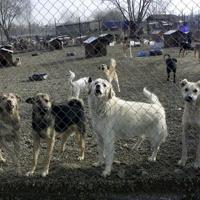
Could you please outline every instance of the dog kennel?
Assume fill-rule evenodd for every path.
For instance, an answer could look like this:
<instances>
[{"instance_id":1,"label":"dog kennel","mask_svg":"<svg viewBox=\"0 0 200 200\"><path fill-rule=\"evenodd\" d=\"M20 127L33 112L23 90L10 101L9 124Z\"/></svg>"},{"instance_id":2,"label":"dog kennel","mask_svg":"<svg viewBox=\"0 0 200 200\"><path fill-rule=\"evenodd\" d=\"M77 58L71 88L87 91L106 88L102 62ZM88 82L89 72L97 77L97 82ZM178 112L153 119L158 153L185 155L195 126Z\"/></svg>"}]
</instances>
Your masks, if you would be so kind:
<instances>
[{"instance_id":1,"label":"dog kennel","mask_svg":"<svg viewBox=\"0 0 200 200\"><path fill-rule=\"evenodd\" d=\"M93 36L84 41L85 51L85 56L86 58L97 57L106 56L107 54L107 49L108 41L104 40L106 39L101 37L95 37Z\"/></svg>"},{"instance_id":2,"label":"dog kennel","mask_svg":"<svg viewBox=\"0 0 200 200\"><path fill-rule=\"evenodd\" d=\"M0 67L5 67L12 66L13 64L13 50L8 49L4 48L1 48L0 51Z\"/></svg>"}]
</instances>

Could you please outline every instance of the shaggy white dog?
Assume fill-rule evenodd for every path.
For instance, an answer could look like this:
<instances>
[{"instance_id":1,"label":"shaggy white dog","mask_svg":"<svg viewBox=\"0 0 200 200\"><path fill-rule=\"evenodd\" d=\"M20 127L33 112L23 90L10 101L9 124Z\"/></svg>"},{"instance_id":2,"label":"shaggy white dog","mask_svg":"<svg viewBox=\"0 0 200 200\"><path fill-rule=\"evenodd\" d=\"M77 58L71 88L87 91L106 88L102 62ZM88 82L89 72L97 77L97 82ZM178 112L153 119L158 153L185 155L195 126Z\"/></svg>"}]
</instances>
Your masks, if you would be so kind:
<instances>
[{"instance_id":1,"label":"shaggy white dog","mask_svg":"<svg viewBox=\"0 0 200 200\"><path fill-rule=\"evenodd\" d=\"M92 117L92 124L93 128L96 133L97 137L97 143L99 159L96 165L101 165L105 163L105 168L103 172L104 177L110 175L113 161L114 151L114 142L116 138L130 138L136 136L140 137L141 139L148 138L151 144L153 150L153 154L149 158L150 161L156 161L156 157L160 146L162 142L164 142L168 134L166 122L165 111L159 100L156 95L153 94L144 88L143 91L149 102L149 103L138 102L130 101L125 101L121 99L116 97L111 84L107 80L101 79L97 79L93 81L90 79L89 88L89 94L88 99L90 110Z\"/></svg>"},{"instance_id":2,"label":"shaggy white dog","mask_svg":"<svg viewBox=\"0 0 200 200\"><path fill-rule=\"evenodd\" d=\"M67 76L69 76L70 92L71 97L74 97L79 98L81 90L82 91L87 91L88 89L88 83L89 77L84 77L79 79L75 81L74 82L75 77L75 73L71 71L69 71L69 75Z\"/></svg>"}]
</instances>

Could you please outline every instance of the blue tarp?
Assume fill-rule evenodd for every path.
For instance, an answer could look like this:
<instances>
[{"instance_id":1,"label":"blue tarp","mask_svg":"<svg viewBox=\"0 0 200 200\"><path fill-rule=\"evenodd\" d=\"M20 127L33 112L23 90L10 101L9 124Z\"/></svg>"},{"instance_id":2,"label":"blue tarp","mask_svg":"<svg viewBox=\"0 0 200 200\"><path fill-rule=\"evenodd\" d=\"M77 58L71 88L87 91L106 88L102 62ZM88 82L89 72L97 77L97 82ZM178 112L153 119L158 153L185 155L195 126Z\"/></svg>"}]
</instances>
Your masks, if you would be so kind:
<instances>
[{"instance_id":1,"label":"blue tarp","mask_svg":"<svg viewBox=\"0 0 200 200\"><path fill-rule=\"evenodd\" d=\"M128 28L128 22L126 21L117 21L111 20L109 21L103 21L102 23L103 29L109 29L111 30L116 29L120 29L127 30Z\"/></svg>"},{"instance_id":2,"label":"blue tarp","mask_svg":"<svg viewBox=\"0 0 200 200\"><path fill-rule=\"evenodd\" d=\"M180 31L184 33L188 33L190 30L189 26L187 25L181 25L179 28Z\"/></svg>"}]
</instances>

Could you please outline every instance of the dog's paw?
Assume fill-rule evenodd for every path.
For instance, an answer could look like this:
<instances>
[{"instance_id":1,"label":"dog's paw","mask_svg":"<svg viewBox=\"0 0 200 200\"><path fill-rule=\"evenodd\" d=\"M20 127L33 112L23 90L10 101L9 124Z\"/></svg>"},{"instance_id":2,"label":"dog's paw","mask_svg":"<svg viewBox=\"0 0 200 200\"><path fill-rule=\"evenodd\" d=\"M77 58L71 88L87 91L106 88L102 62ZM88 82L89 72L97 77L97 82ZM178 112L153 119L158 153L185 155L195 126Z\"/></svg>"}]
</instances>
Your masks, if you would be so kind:
<instances>
[{"instance_id":1,"label":"dog's paw","mask_svg":"<svg viewBox=\"0 0 200 200\"><path fill-rule=\"evenodd\" d=\"M186 159L182 159L178 161L178 165L181 166L185 166L186 164Z\"/></svg>"},{"instance_id":2,"label":"dog's paw","mask_svg":"<svg viewBox=\"0 0 200 200\"><path fill-rule=\"evenodd\" d=\"M200 162L196 161L193 163L193 167L196 169L200 168Z\"/></svg>"},{"instance_id":3,"label":"dog's paw","mask_svg":"<svg viewBox=\"0 0 200 200\"><path fill-rule=\"evenodd\" d=\"M41 176L44 177L45 177L49 174L48 170L44 170L46 171L42 172Z\"/></svg>"},{"instance_id":4,"label":"dog's paw","mask_svg":"<svg viewBox=\"0 0 200 200\"><path fill-rule=\"evenodd\" d=\"M0 160L0 162L5 163L6 163L6 159L2 157Z\"/></svg>"},{"instance_id":5,"label":"dog's paw","mask_svg":"<svg viewBox=\"0 0 200 200\"><path fill-rule=\"evenodd\" d=\"M103 162L99 161L92 164L93 167L98 167L103 165Z\"/></svg>"},{"instance_id":6,"label":"dog's paw","mask_svg":"<svg viewBox=\"0 0 200 200\"><path fill-rule=\"evenodd\" d=\"M156 157L150 156L149 158L148 156L148 161L152 162L156 162Z\"/></svg>"},{"instance_id":7,"label":"dog's paw","mask_svg":"<svg viewBox=\"0 0 200 200\"><path fill-rule=\"evenodd\" d=\"M84 160L84 156L79 156L78 159L80 161Z\"/></svg>"},{"instance_id":8,"label":"dog's paw","mask_svg":"<svg viewBox=\"0 0 200 200\"><path fill-rule=\"evenodd\" d=\"M110 176L111 172L106 170L105 169L102 173L102 176L105 178L109 176Z\"/></svg>"},{"instance_id":9,"label":"dog's paw","mask_svg":"<svg viewBox=\"0 0 200 200\"><path fill-rule=\"evenodd\" d=\"M34 172L35 171L30 171L25 174L27 177L33 176Z\"/></svg>"}]
</instances>

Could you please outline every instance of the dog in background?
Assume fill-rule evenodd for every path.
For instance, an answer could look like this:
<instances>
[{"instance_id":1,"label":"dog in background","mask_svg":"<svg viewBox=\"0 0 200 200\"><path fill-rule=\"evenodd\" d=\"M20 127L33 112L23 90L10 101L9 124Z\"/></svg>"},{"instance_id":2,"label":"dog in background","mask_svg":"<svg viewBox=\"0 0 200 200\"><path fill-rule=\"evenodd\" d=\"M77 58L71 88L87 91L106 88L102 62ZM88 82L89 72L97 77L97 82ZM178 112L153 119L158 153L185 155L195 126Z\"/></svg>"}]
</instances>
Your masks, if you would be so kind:
<instances>
[{"instance_id":1,"label":"dog in background","mask_svg":"<svg viewBox=\"0 0 200 200\"><path fill-rule=\"evenodd\" d=\"M187 42L184 42L184 41L180 43L179 58L182 52L182 57L183 57L187 54L188 50L192 50L191 44Z\"/></svg>"},{"instance_id":2,"label":"dog in background","mask_svg":"<svg viewBox=\"0 0 200 200\"><path fill-rule=\"evenodd\" d=\"M75 81L74 82L75 77L75 73L71 71L69 71L69 78L70 92L71 97L79 98L81 90L82 91L87 91L88 89L88 83L89 77L84 77L79 79Z\"/></svg>"},{"instance_id":3,"label":"dog in background","mask_svg":"<svg viewBox=\"0 0 200 200\"><path fill-rule=\"evenodd\" d=\"M196 127L200 128L200 81L194 82L190 82L186 79L185 79L180 82L182 96L185 102L184 113L183 112L182 123L182 128L183 126L182 135L182 155L180 160L179 160L178 164L184 167L187 161L187 154L186 137L189 132L189 128L192 126L196 126ZM196 168L200 168L200 141L197 148L196 156L196 160L194 163L194 167Z\"/></svg>"},{"instance_id":4,"label":"dog in background","mask_svg":"<svg viewBox=\"0 0 200 200\"><path fill-rule=\"evenodd\" d=\"M194 56L196 59L198 54L198 59L200 63L200 44L196 44L194 48Z\"/></svg>"},{"instance_id":5,"label":"dog in background","mask_svg":"<svg viewBox=\"0 0 200 200\"><path fill-rule=\"evenodd\" d=\"M27 103L32 104L32 112L33 144L33 160L31 170L25 175L30 176L34 174L37 164L40 148L40 142L43 141L47 143L47 157L45 161L44 168L42 174L43 177L46 177L49 173L49 166L53 151L55 140L57 137L62 139L61 154L62 155L64 154L67 138L71 135L75 133L76 135L78 145L79 144L81 151L81 155L78 160L84 160L85 144L85 115L83 103L81 100L74 98L70 100L65 104L53 105L48 94L39 93L33 97L28 98L26 101Z\"/></svg>"},{"instance_id":6,"label":"dog in background","mask_svg":"<svg viewBox=\"0 0 200 200\"><path fill-rule=\"evenodd\" d=\"M96 133L97 139L98 157L99 155L98 162L94 164L97 166L105 164L105 168L102 175L105 177L110 175L113 161L114 153L114 143L117 138L126 139L137 136L142 139L147 138L150 140L153 151L152 155L149 157L149 161L156 161L157 154L159 150L161 143L164 142L168 134L167 128L166 121L165 111L157 96L150 92L144 88L143 92L149 103L138 102L130 101L125 101L121 99L116 97L113 89L111 84L107 80L101 79L97 79L89 83L89 92L88 101L90 110L92 117L92 127Z\"/></svg>"},{"instance_id":7,"label":"dog in background","mask_svg":"<svg viewBox=\"0 0 200 200\"><path fill-rule=\"evenodd\" d=\"M17 57L15 61L13 63L14 66L21 66L21 58L19 57Z\"/></svg>"},{"instance_id":8,"label":"dog in background","mask_svg":"<svg viewBox=\"0 0 200 200\"><path fill-rule=\"evenodd\" d=\"M19 107L19 103L21 99L18 95L11 93L1 93L0 96L0 146L4 148L7 151L13 162L16 166L16 172L17 174L21 174L21 169L19 160L20 152L20 122ZM2 157L1 149L0 152L0 159L2 162L6 162L6 159ZM9 147L9 143L13 143L14 148Z\"/></svg>"},{"instance_id":9,"label":"dog in background","mask_svg":"<svg viewBox=\"0 0 200 200\"><path fill-rule=\"evenodd\" d=\"M110 64L109 66L105 64L101 64L99 67L100 70L104 71L105 74L107 79L111 84L113 80L116 82L118 90L118 92L120 92L120 88L119 84L118 77L116 70L116 60L112 58L110 60Z\"/></svg>"},{"instance_id":10,"label":"dog in background","mask_svg":"<svg viewBox=\"0 0 200 200\"><path fill-rule=\"evenodd\" d=\"M170 58L172 57L168 54L165 54L164 57L166 65L167 77L167 81L169 81L170 77L170 73L173 72L173 81L175 84L176 80L176 75L177 63L177 59L173 58Z\"/></svg>"}]
</instances>

